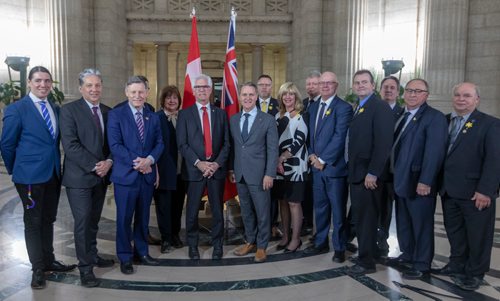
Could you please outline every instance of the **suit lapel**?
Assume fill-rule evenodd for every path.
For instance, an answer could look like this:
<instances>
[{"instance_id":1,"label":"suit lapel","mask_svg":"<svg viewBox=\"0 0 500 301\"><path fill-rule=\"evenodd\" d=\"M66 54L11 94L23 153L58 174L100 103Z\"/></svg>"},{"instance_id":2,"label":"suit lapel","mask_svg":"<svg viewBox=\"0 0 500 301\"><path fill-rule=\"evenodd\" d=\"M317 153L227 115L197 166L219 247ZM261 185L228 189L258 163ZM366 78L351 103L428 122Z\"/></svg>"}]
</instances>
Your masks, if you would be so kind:
<instances>
[{"instance_id":1,"label":"suit lapel","mask_svg":"<svg viewBox=\"0 0 500 301\"><path fill-rule=\"evenodd\" d=\"M255 126L256 122L258 124L262 124L262 114L268 114L261 111L258 111L255 119L249 131L248 141L252 135L256 130L257 127ZM240 132L240 140L241 138L241 130ZM239 125L238 123L238 127L239 129ZM240 115L241 117L241 114Z\"/></svg>"},{"instance_id":2,"label":"suit lapel","mask_svg":"<svg viewBox=\"0 0 500 301\"><path fill-rule=\"evenodd\" d=\"M242 113L244 113L240 111L238 114L237 112L238 118L233 118L233 128L235 128L236 134L236 138L240 144L243 144L243 141L241 135L240 121L242 117Z\"/></svg>"},{"instance_id":3,"label":"suit lapel","mask_svg":"<svg viewBox=\"0 0 500 301\"><path fill-rule=\"evenodd\" d=\"M53 139L52 135L51 135L46 123L42 116L40 112L33 101L29 96L26 100L27 101L27 105L32 111L31 116L36 116L35 118L40 124L40 125L51 139ZM55 111L54 110L54 115L56 115ZM57 130L56 132L56 138L57 136Z\"/></svg>"},{"instance_id":4,"label":"suit lapel","mask_svg":"<svg viewBox=\"0 0 500 301\"><path fill-rule=\"evenodd\" d=\"M319 135L319 134L324 127L329 118L333 118L333 114L335 107L336 106L338 102L337 97L334 97L328 108L326 110L324 114L323 120L320 126L321 127L316 130L316 134Z\"/></svg>"},{"instance_id":5,"label":"suit lapel","mask_svg":"<svg viewBox=\"0 0 500 301\"><path fill-rule=\"evenodd\" d=\"M79 110L87 121L87 122L91 128L93 128L95 133L98 137L99 142L103 145L103 133L99 133L99 130L96 125L94 119L92 110L91 110L86 102L82 97L78 102ZM101 109L101 114L103 114L102 111ZM103 115L103 119L104 121L104 117Z\"/></svg>"},{"instance_id":6,"label":"suit lapel","mask_svg":"<svg viewBox=\"0 0 500 301\"><path fill-rule=\"evenodd\" d=\"M202 138L203 138L203 133L200 116L198 112L198 108L196 104L193 104L191 107L192 120L195 120L195 122L194 122L199 131Z\"/></svg>"},{"instance_id":7,"label":"suit lapel","mask_svg":"<svg viewBox=\"0 0 500 301\"><path fill-rule=\"evenodd\" d=\"M419 109L413 118L411 119L406 127L401 134L400 140L404 138L407 134L408 133L413 130L414 127L417 126L418 122L419 122L422 115L425 111L427 109L427 105L425 102Z\"/></svg>"}]
</instances>

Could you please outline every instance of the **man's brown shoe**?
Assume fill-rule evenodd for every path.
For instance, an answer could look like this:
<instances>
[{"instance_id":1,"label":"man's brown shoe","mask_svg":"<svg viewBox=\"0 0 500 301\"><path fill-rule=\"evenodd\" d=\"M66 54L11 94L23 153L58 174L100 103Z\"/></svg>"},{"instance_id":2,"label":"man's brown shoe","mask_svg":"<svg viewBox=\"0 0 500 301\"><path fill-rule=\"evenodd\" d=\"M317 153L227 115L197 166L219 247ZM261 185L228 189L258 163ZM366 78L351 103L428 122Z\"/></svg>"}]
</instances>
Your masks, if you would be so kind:
<instances>
[{"instance_id":1,"label":"man's brown shoe","mask_svg":"<svg viewBox=\"0 0 500 301\"><path fill-rule=\"evenodd\" d=\"M258 248L254 260L254 262L259 263L266 261L266 257L267 258L265 249Z\"/></svg>"},{"instance_id":2,"label":"man's brown shoe","mask_svg":"<svg viewBox=\"0 0 500 301\"><path fill-rule=\"evenodd\" d=\"M233 252L235 256L244 256L250 253L255 253L257 249L255 244L246 243L246 244L240 247Z\"/></svg>"}]
</instances>

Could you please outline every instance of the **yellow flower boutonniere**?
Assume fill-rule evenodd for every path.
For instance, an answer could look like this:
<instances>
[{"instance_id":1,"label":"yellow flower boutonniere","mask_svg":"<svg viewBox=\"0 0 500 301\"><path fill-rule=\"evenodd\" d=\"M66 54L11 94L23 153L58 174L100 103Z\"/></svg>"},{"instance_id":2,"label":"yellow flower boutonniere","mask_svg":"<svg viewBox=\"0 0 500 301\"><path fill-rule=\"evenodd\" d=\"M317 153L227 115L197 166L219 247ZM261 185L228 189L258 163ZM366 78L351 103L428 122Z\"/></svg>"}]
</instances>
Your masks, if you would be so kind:
<instances>
[{"instance_id":1,"label":"yellow flower boutonniere","mask_svg":"<svg viewBox=\"0 0 500 301\"><path fill-rule=\"evenodd\" d=\"M462 131L464 134L467 133L468 130L473 127L473 124L475 120L472 120L468 122L464 125L464 130Z\"/></svg>"},{"instance_id":2,"label":"yellow flower boutonniere","mask_svg":"<svg viewBox=\"0 0 500 301\"><path fill-rule=\"evenodd\" d=\"M325 114L325 116L329 116L331 113L331 109L328 109Z\"/></svg>"},{"instance_id":3,"label":"yellow flower boutonniere","mask_svg":"<svg viewBox=\"0 0 500 301\"><path fill-rule=\"evenodd\" d=\"M362 108L364 107L360 108L358 112L361 113L365 112L364 111L364 108Z\"/></svg>"}]
</instances>

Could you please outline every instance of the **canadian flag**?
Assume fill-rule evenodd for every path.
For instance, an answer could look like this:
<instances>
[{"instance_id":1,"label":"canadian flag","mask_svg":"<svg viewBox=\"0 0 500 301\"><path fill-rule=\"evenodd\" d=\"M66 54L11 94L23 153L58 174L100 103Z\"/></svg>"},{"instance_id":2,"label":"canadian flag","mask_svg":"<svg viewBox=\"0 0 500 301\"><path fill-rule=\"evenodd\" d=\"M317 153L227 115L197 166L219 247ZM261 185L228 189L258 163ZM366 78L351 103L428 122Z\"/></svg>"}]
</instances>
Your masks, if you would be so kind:
<instances>
[{"instance_id":1,"label":"canadian flag","mask_svg":"<svg viewBox=\"0 0 500 301\"><path fill-rule=\"evenodd\" d=\"M194 7L191 14L192 22L192 27L191 34L190 43L187 61L185 80L184 87L184 93L183 97L182 108L186 108L192 106L195 102L195 98L193 93L192 80L193 80L202 73L200 53L198 39L197 26L195 13L195 9Z\"/></svg>"}]
</instances>

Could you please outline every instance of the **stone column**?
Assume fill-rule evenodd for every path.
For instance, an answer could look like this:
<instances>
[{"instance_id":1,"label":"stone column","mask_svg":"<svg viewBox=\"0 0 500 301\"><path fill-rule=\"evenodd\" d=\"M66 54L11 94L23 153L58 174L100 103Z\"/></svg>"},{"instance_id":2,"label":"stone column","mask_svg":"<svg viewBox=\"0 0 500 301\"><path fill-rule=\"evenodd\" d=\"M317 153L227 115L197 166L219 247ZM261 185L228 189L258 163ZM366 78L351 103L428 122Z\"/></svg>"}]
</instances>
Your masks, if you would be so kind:
<instances>
[{"instance_id":1,"label":"stone column","mask_svg":"<svg viewBox=\"0 0 500 301\"><path fill-rule=\"evenodd\" d=\"M465 68L467 41L468 13L468 0L444 1L438 1L426 0L424 4L425 17L423 29L424 41L422 68L421 77L428 81L430 88L430 94L429 99L432 105L447 112L451 107L451 90L454 85L465 79Z\"/></svg>"},{"instance_id":2,"label":"stone column","mask_svg":"<svg viewBox=\"0 0 500 301\"><path fill-rule=\"evenodd\" d=\"M157 96L159 96L162 88L169 84L168 79L168 47L171 43L156 43L157 57ZM157 102L157 108L160 106Z\"/></svg>"},{"instance_id":3,"label":"stone column","mask_svg":"<svg viewBox=\"0 0 500 301\"><path fill-rule=\"evenodd\" d=\"M262 74L263 70L263 45L261 44L252 44L252 81L257 82L258 77Z\"/></svg>"}]
</instances>

